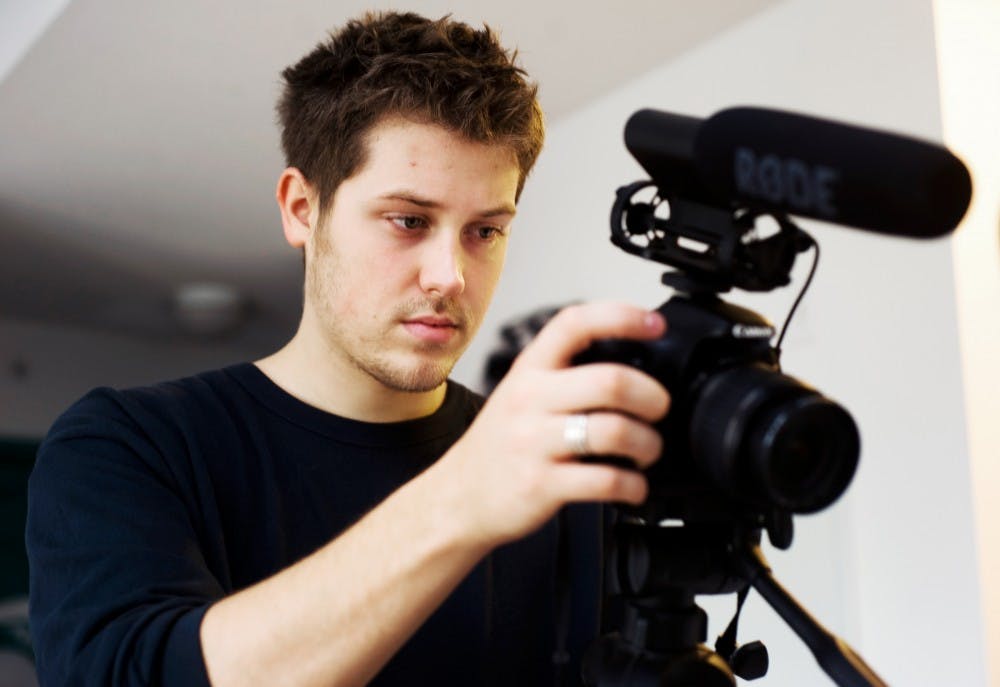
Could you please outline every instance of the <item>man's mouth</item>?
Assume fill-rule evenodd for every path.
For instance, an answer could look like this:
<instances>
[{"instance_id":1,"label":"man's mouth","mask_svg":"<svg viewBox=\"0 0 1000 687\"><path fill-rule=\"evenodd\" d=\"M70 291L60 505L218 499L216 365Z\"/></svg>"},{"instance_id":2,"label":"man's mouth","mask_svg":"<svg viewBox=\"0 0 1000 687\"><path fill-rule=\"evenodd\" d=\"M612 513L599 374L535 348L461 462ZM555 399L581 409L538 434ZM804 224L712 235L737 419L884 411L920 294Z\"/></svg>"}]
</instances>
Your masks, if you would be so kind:
<instances>
[{"instance_id":1,"label":"man's mouth","mask_svg":"<svg viewBox=\"0 0 1000 687\"><path fill-rule=\"evenodd\" d=\"M450 327L457 328L458 326L455 321L447 317L433 316L426 316L424 317L409 318L404 322L419 324L432 327Z\"/></svg>"},{"instance_id":2,"label":"man's mouth","mask_svg":"<svg viewBox=\"0 0 1000 687\"><path fill-rule=\"evenodd\" d=\"M403 321L404 328L412 335L422 341L430 343L446 343L456 336L461 327L455 321L446 317L432 316L409 318Z\"/></svg>"}]
</instances>

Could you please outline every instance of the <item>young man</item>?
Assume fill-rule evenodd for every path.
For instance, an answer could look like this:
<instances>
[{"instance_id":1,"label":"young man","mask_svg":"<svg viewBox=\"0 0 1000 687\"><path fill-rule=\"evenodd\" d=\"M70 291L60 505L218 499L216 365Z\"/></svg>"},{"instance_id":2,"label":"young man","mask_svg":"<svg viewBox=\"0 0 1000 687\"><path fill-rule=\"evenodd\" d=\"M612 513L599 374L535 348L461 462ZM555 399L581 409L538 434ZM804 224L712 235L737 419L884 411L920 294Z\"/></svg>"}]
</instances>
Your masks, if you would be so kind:
<instances>
[{"instance_id":1,"label":"young man","mask_svg":"<svg viewBox=\"0 0 1000 687\"><path fill-rule=\"evenodd\" d=\"M286 347L261 360L150 388L90 393L55 422L31 478L27 539L31 564L31 623L42 684L314 685L548 683L551 651L553 515L570 502L642 502L647 488L641 472L577 461L585 453L626 455L642 469L659 457L660 436L648 425L665 414L669 397L657 382L633 369L615 365L570 366L572 357L600 337L658 337L665 325L657 315L624 305L592 304L565 310L527 347L487 403L446 378L480 324L500 273L518 197L541 145L542 125L534 89L491 34L449 20L429 21L411 14L384 14L350 23L284 74L287 86L279 106L287 164L276 193L286 238L305 252L305 304L300 327Z\"/></svg>"}]
</instances>

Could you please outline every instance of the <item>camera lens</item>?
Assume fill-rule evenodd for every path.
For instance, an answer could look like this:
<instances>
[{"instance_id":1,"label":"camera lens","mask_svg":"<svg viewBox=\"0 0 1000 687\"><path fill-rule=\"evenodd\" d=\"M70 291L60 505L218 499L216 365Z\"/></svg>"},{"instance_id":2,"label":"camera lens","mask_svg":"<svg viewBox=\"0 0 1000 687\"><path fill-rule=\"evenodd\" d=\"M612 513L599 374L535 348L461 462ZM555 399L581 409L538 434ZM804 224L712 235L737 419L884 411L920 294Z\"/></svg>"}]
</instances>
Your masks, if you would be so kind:
<instances>
[{"instance_id":1,"label":"camera lens","mask_svg":"<svg viewBox=\"0 0 1000 687\"><path fill-rule=\"evenodd\" d=\"M831 504L845 491L853 476L858 462L859 442L857 430L852 418L842 407L814 392L807 391L803 396L775 404L762 412L754 422L747 446L754 473L759 477L758 487L775 505L800 513L817 511Z\"/></svg>"},{"instance_id":2,"label":"camera lens","mask_svg":"<svg viewBox=\"0 0 1000 687\"><path fill-rule=\"evenodd\" d=\"M777 507L800 513L814 512L831 504L847 489L857 466L860 444L856 425L845 409L798 381L761 365L743 365L716 372L708 378L694 406L690 430L693 455L696 462L715 483L739 498L767 507Z\"/></svg>"}]
</instances>

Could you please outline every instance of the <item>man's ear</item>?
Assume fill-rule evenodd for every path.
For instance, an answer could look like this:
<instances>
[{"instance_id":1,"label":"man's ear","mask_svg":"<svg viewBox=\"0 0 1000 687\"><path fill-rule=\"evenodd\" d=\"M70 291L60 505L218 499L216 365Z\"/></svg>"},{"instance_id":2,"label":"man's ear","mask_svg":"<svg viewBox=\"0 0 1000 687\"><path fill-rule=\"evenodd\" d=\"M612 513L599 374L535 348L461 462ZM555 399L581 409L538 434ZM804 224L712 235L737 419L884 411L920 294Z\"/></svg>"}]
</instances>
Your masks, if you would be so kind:
<instances>
[{"instance_id":1,"label":"man's ear","mask_svg":"<svg viewBox=\"0 0 1000 687\"><path fill-rule=\"evenodd\" d=\"M318 217L318 195L315 189L297 168L289 167L284 170L278 180L276 191L276 199L280 209L284 233L287 242L293 247L300 248L305 245L313 231Z\"/></svg>"}]
</instances>

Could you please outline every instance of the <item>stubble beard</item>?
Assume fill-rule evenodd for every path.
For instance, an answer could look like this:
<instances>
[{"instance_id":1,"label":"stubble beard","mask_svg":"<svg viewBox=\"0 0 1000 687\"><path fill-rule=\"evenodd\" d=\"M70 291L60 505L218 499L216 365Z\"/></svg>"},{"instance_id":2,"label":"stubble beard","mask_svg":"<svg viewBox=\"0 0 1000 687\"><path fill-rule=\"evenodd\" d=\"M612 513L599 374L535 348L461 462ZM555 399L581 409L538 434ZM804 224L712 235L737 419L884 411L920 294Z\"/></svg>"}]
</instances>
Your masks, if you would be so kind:
<instances>
[{"instance_id":1,"label":"stubble beard","mask_svg":"<svg viewBox=\"0 0 1000 687\"><path fill-rule=\"evenodd\" d=\"M432 304L409 303L402 306L385 322L388 328L375 337L355 336L352 332L338 331L334 323L328 323L327 329L337 348L349 363L384 386L395 391L414 393L428 392L436 389L447 380L459 357L466 347L466 341L456 350L455 344L437 344L406 341L399 342L401 323L411 315L428 313L445 314L460 323L460 335L464 337L468 319L456 315L454 309L443 303Z\"/></svg>"},{"instance_id":2,"label":"stubble beard","mask_svg":"<svg viewBox=\"0 0 1000 687\"><path fill-rule=\"evenodd\" d=\"M371 317L367 320L375 326L374 332L360 326L358 331L353 331L337 322L335 302L344 298L339 292L336 275L343 267L327 252L326 263L319 269L309 269L306 278L306 295L312 304L327 347L332 354L391 390L409 393L424 393L438 388L444 383L467 346L476 327L472 317L452 300L430 297L410 300L400 305L386 318ZM401 332L402 322L411 317L431 313L449 318L459 326L460 343L437 344L407 340ZM356 312L354 318L344 318L349 322L357 324L362 321Z\"/></svg>"},{"instance_id":3,"label":"stubble beard","mask_svg":"<svg viewBox=\"0 0 1000 687\"><path fill-rule=\"evenodd\" d=\"M375 358L364 360L355 358L351 361L361 370L386 387L395 391L414 393L429 392L437 388L446 381L454 365L454 360L447 363L425 363L408 369L395 366L389 361Z\"/></svg>"}]
</instances>

